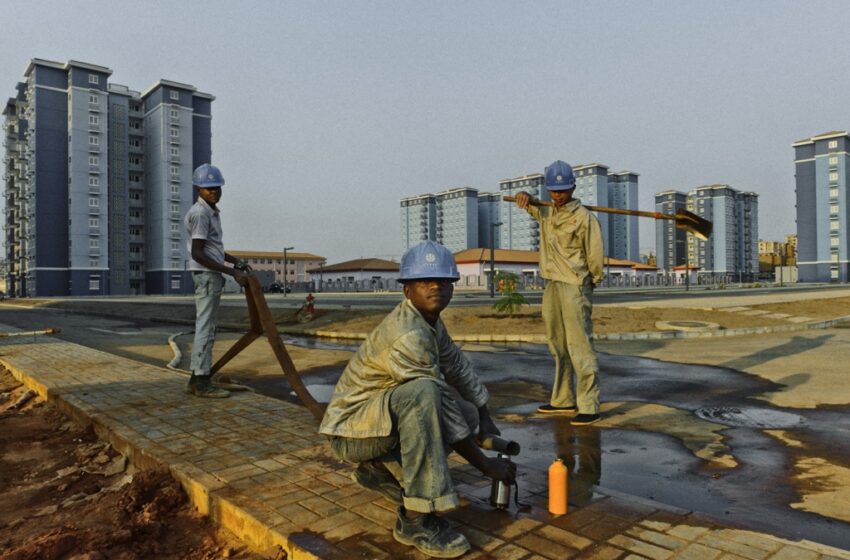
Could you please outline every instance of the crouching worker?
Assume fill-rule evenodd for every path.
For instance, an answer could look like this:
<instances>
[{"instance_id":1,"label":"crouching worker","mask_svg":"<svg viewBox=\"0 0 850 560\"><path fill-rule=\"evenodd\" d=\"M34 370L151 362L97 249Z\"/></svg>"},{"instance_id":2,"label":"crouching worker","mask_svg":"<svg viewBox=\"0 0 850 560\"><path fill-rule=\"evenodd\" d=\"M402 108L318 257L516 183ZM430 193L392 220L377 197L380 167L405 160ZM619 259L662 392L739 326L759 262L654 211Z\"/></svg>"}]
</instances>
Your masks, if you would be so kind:
<instances>
[{"instance_id":1,"label":"crouching worker","mask_svg":"<svg viewBox=\"0 0 850 560\"><path fill-rule=\"evenodd\" d=\"M487 405L489 395L471 365L449 336L440 316L453 296L453 284L459 277L453 254L443 246L426 240L407 251L402 258L399 279L404 285L405 299L369 335L340 377L319 430L329 437L332 451L339 460L358 464L352 478L361 485L378 492L398 505L398 514L393 533L395 539L430 556L448 558L460 556L469 550L469 542L439 515L460 505L450 477L447 456L453 449L486 476L512 484L515 477L515 465L508 460L485 456L474 441L475 433L501 434L491 418Z\"/></svg>"}]
</instances>

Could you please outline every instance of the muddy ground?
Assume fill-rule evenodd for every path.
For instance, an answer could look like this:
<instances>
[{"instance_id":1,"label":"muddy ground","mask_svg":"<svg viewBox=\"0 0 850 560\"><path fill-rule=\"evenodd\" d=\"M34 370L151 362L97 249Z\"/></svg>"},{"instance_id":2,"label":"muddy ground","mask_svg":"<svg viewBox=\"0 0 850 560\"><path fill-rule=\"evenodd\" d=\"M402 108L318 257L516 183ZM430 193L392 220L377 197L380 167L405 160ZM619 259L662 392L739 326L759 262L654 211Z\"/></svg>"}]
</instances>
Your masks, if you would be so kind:
<instances>
[{"instance_id":1,"label":"muddy ground","mask_svg":"<svg viewBox=\"0 0 850 560\"><path fill-rule=\"evenodd\" d=\"M34 396L3 368L0 372L0 521L0 558L7 560L56 560L211 559L226 558L255 559L264 558L247 550L235 537L217 531L189 505L182 489L167 471L128 469L124 458L92 433L81 429L51 405Z\"/></svg>"}]
</instances>

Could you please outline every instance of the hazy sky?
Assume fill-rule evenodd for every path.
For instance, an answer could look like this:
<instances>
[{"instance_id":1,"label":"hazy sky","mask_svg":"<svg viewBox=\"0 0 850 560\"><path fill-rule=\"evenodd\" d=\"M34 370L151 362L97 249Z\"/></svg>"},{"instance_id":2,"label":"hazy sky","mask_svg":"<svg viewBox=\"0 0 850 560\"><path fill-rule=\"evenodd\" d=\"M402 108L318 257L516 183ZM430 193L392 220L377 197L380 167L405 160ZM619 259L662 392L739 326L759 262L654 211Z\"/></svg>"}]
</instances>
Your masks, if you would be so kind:
<instances>
[{"instance_id":1,"label":"hazy sky","mask_svg":"<svg viewBox=\"0 0 850 560\"><path fill-rule=\"evenodd\" d=\"M795 231L793 141L850 125L850 58L847 47L850 2L733 1L729 2L404 2L66 1L3 1L0 28L0 87L8 98L31 58L87 61L113 69L112 81L142 91L161 77L186 83L213 94L213 163L221 167L227 182L221 204L227 248L280 251L285 246L326 256L331 263L363 256L400 256L400 197L464 186L495 192L500 179L541 171L556 158L576 164L595 162L639 173L641 209L653 209L653 194L671 188L686 191L703 184L723 183L759 194L760 238L777 239ZM654 247L654 221L641 219L641 247Z\"/></svg>"}]
</instances>

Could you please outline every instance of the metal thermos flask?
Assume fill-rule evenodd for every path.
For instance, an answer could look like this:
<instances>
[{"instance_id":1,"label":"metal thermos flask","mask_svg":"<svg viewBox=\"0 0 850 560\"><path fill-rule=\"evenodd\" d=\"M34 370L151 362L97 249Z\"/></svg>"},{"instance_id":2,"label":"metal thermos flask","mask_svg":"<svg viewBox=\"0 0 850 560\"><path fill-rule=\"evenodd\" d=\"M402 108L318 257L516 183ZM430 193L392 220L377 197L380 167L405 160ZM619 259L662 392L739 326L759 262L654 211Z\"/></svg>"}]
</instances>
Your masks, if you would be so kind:
<instances>
[{"instance_id":1,"label":"metal thermos flask","mask_svg":"<svg viewBox=\"0 0 850 560\"><path fill-rule=\"evenodd\" d=\"M509 506L511 487L507 484L500 480L493 480L491 486L490 505L498 509L505 509ZM510 458L506 455L499 452L498 457L501 458Z\"/></svg>"}]
</instances>

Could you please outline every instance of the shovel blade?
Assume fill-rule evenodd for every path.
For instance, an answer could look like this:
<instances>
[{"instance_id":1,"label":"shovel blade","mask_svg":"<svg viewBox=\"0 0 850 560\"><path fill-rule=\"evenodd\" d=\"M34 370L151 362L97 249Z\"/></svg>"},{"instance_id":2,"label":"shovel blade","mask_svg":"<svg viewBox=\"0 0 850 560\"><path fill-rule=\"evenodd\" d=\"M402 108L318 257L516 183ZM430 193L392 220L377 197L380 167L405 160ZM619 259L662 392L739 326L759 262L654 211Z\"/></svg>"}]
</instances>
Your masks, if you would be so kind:
<instances>
[{"instance_id":1,"label":"shovel blade","mask_svg":"<svg viewBox=\"0 0 850 560\"><path fill-rule=\"evenodd\" d=\"M677 209L675 216L675 223L677 228L686 230L702 240L707 241L712 231L712 223L706 219L684 209Z\"/></svg>"}]
</instances>

